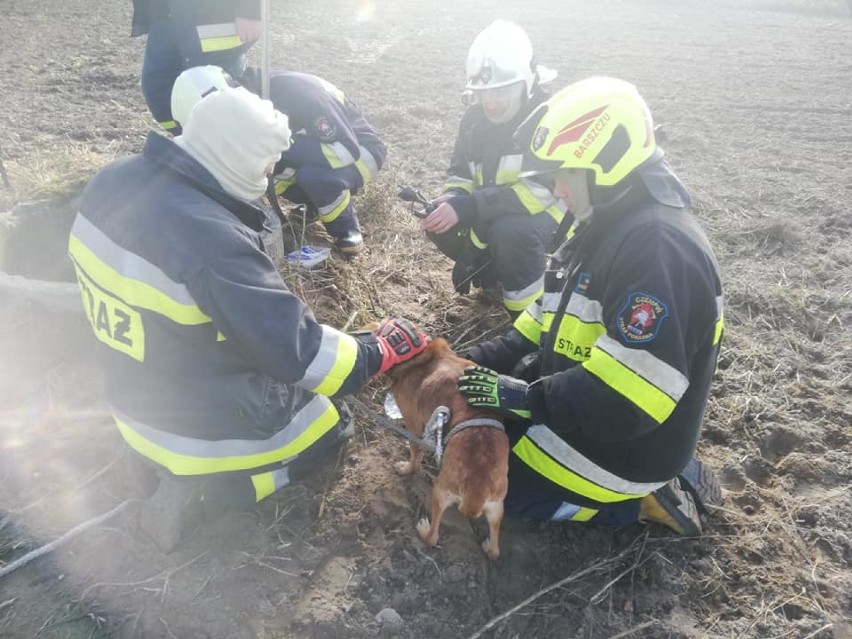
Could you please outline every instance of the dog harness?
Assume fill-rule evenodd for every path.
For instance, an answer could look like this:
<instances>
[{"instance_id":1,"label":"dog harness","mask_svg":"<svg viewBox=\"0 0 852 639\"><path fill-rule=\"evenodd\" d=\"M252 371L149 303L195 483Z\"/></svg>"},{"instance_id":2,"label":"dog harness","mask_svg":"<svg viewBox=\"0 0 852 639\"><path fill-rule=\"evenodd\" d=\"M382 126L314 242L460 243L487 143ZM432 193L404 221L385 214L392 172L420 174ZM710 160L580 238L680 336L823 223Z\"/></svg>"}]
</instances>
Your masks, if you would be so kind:
<instances>
[{"instance_id":1,"label":"dog harness","mask_svg":"<svg viewBox=\"0 0 852 639\"><path fill-rule=\"evenodd\" d=\"M437 406L426 423L424 431L424 440L434 447L434 452L437 463L440 466L444 450L452 437L463 430L474 427L489 427L505 432L503 424L496 419L488 418L475 418L463 421L457 424L444 436L444 428L451 420L451 411L447 406Z\"/></svg>"}]
</instances>

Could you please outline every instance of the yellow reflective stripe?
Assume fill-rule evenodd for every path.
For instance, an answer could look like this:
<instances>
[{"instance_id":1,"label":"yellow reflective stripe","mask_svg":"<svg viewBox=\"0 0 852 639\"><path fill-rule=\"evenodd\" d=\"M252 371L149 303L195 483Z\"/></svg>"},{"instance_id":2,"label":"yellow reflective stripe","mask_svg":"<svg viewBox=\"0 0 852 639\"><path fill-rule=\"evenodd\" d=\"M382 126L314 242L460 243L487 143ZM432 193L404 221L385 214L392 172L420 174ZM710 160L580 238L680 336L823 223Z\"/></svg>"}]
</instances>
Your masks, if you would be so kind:
<instances>
[{"instance_id":1,"label":"yellow reflective stripe","mask_svg":"<svg viewBox=\"0 0 852 639\"><path fill-rule=\"evenodd\" d=\"M337 219L350 203L351 199L350 192L347 190L342 193L329 211L323 214L323 207L318 208L320 213L319 218L322 222L327 223Z\"/></svg>"},{"instance_id":2,"label":"yellow reflective stripe","mask_svg":"<svg viewBox=\"0 0 852 639\"><path fill-rule=\"evenodd\" d=\"M482 241L478 236L473 229L470 229L469 236L472 244L476 247L482 250L486 249L488 246L488 244Z\"/></svg>"},{"instance_id":3,"label":"yellow reflective stripe","mask_svg":"<svg viewBox=\"0 0 852 639\"><path fill-rule=\"evenodd\" d=\"M275 181L275 186L274 188L276 195L283 195L286 190L295 183L296 179L294 175L288 178L279 179Z\"/></svg>"},{"instance_id":4,"label":"yellow reflective stripe","mask_svg":"<svg viewBox=\"0 0 852 639\"><path fill-rule=\"evenodd\" d=\"M505 307L512 311L522 311L525 309L541 295L543 291L544 277L542 276L531 284L523 289L516 291L511 291L503 290L503 302Z\"/></svg>"},{"instance_id":5,"label":"yellow reflective stripe","mask_svg":"<svg viewBox=\"0 0 852 639\"><path fill-rule=\"evenodd\" d=\"M554 346L554 351L563 355L574 361L582 362L590 358L592 346L599 337L606 332L605 326L601 323L596 322L588 323L572 315L564 315L558 329Z\"/></svg>"},{"instance_id":6,"label":"yellow reflective stripe","mask_svg":"<svg viewBox=\"0 0 852 639\"><path fill-rule=\"evenodd\" d=\"M453 177L445 182L443 186L444 191L453 190L461 190L469 194L473 193L473 181L457 177Z\"/></svg>"},{"instance_id":7,"label":"yellow reflective stripe","mask_svg":"<svg viewBox=\"0 0 852 639\"><path fill-rule=\"evenodd\" d=\"M590 358L582 364L585 369L600 379L611 388L633 403L654 419L658 423L663 423L671 414L676 406L676 401L665 393L603 350L596 346L592 348Z\"/></svg>"},{"instance_id":8,"label":"yellow reflective stripe","mask_svg":"<svg viewBox=\"0 0 852 639\"><path fill-rule=\"evenodd\" d=\"M529 309L525 309L515 321L513 326L521 335L534 344L539 344L542 331L542 324L537 321L531 314Z\"/></svg>"},{"instance_id":9,"label":"yellow reflective stripe","mask_svg":"<svg viewBox=\"0 0 852 639\"><path fill-rule=\"evenodd\" d=\"M216 340L217 342L221 342L226 341L227 338L221 333L222 332L217 331Z\"/></svg>"},{"instance_id":10,"label":"yellow reflective stripe","mask_svg":"<svg viewBox=\"0 0 852 639\"><path fill-rule=\"evenodd\" d=\"M145 333L141 315L119 299L105 293L90 280L79 266L73 262L82 296L85 312L97 339L108 346L140 362L145 362Z\"/></svg>"},{"instance_id":11,"label":"yellow reflective stripe","mask_svg":"<svg viewBox=\"0 0 852 639\"><path fill-rule=\"evenodd\" d=\"M599 511L595 509L584 507L580 507L578 511L571 519L571 521L584 522L588 521L598 513Z\"/></svg>"},{"instance_id":12,"label":"yellow reflective stripe","mask_svg":"<svg viewBox=\"0 0 852 639\"><path fill-rule=\"evenodd\" d=\"M255 489L256 501L259 502L266 497L275 492L276 488L273 475L274 471L273 471L251 476L251 480Z\"/></svg>"},{"instance_id":13,"label":"yellow reflective stripe","mask_svg":"<svg viewBox=\"0 0 852 639\"><path fill-rule=\"evenodd\" d=\"M324 373L320 382L310 390L322 395L330 396L336 393L351 373L356 363L358 355L358 347L356 339L346 334L335 331L336 335L336 349L334 355L334 360L328 372ZM325 326L321 349L326 343ZM319 352L317 358L322 357Z\"/></svg>"},{"instance_id":14,"label":"yellow reflective stripe","mask_svg":"<svg viewBox=\"0 0 852 639\"><path fill-rule=\"evenodd\" d=\"M545 187L526 181L521 181L512 184L510 188L518 198L522 206L531 214L536 214L554 205L555 201L551 193Z\"/></svg>"},{"instance_id":15,"label":"yellow reflective stripe","mask_svg":"<svg viewBox=\"0 0 852 639\"><path fill-rule=\"evenodd\" d=\"M565 214L566 208L559 204L555 204L545 209L545 212L551 216L557 223L561 222Z\"/></svg>"},{"instance_id":16,"label":"yellow reflective stripe","mask_svg":"<svg viewBox=\"0 0 852 639\"><path fill-rule=\"evenodd\" d=\"M74 261L102 288L112 293L130 305L158 313L177 323L185 325L198 325L212 322L211 318L205 314L195 305L180 303L145 282L122 275L102 261L75 236L71 235L69 239L69 252Z\"/></svg>"},{"instance_id":17,"label":"yellow reflective stripe","mask_svg":"<svg viewBox=\"0 0 852 639\"><path fill-rule=\"evenodd\" d=\"M164 128L165 130L170 132L175 129L178 125L176 121L172 120L163 121L159 122L160 126Z\"/></svg>"},{"instance_id":18,"label":"yellow reflective stripe","mask_svg":"<svg viewBox=\"0 0 852 639\"><path fill-rule=\"evenodd\" d=\"M369 182L372 178L372 174L370 168L367 163L363 158L360 158L356 161L355 166L361 176L362 180L365 184Z\"/></svg>"},{"instance_id":19,"label":"yellow reflective stripe","mask_svg":"<svg viewBox=\"0 0 852 639\"><path fill-rule=\"evenodd\" d=\"M330 82L322 78L317 77L317 79L324 89L328 93L336 100L341 104L345 103L345 96L344 92Z\"/></svg>"},{"instance_id":20,"label":"yellow reflective stripe","mask_svg":"<svg viewBox=\"0 0 852 639\"><path fill-rule=\"evenodd\" d=\"M230 36L204 38L200 39L201 50L206 53L211 52L224 51L240 47L243 43L238 35L234 35Z\"/></svg>"},{"instance_id":21,"label":"yellow reflective stripe","mask_svg":"<svg viewBox=\"0 0 852 639\"><path fill-rule=\"evenodd\" d=\"M721 307L721 301L719 301L719 305L720 305L718 318L715 324L713 343L714 346L719 344L721 340L724 330L724 315L723 311Z\"/></svg>"},{"instance_id":22,"label":"yellow reflective stripe","mask_svg":"<svg viewBox=\"0 0 852 639\"><path fill-rule=\"evenodd\" d=\"M321 143L320 147L325 158L331 168L336 169L351 165L355 163L355 159L345 145L339 142L332 143Z\"/></svg>"},{"instance_id":23,"label":"yellow reflective stripe","mask_svg":"<svg viewBox=\"0 0 852 639\"><path fill-rule=\"evenodd\" d=\"M539 449L528 437L524 435L513 448L513 452L523 461L534 470L551 481L577 494L602 503L613 503L642 497L646 494L625 494L613 491L598 485L559 464L548 455Z\"/></svg>"},{"instance_id":24,"label":"yellow reflective stripe","mask_svg":"<svg viewBox=\"0 0 852 639\"><path fill-rule=\"evenodd\" d=\"M128 445L145 457L166 468L175 475L198 475L234 471L247 470L278 462L300 454L312 445L338 423L339 415L333 404L329 404L325 410L301 435L291 442L279 448L251 455L224 457L201 457L174 452L142 436L118 418L114 417L117 427Z\"/></svg>"}]
</instances>

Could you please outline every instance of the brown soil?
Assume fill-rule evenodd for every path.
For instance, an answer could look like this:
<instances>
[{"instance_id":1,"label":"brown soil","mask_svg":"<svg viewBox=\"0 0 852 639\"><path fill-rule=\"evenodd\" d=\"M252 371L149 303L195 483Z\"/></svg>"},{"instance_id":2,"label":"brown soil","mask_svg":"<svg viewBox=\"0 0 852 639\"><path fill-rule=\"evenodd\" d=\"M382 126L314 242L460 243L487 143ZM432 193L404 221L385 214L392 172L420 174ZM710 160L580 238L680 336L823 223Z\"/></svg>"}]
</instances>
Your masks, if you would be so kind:
<instances>
[{"instance_id":1,"label":"brown soil","mask_svg":"<svg viewBox=\"0 0 852 639\"><path fill-rule=\"evenodd\" d=\"M349 264L336 259L311 274L287 272L287 278L329 324L350 326L391 313L409 316L462 349L504 324L502 312L485 299L450 294L447 262L433 253L405 208L394 201L395 184L408 181L435 195L457 130L465 53L476 32L497 16L513 19L527 27L542 62L560 70L560 84L594 74L615 75L636 82L663 129L668 157L695 197L695 210L710 234L726 277L727 333L699 453L720 470L728 499L700 539L681 539L655 527L605 528L506 521L500 560L488 562L479 548L485 527L449 512L437 549L424 548L413 528L425 511L434 466L408 480L395 476L391 464L405 457L404 443L359 413L357 437L312 479L281 492L252 511L197 524L174 553L163 556L136 528L134 507L0 580L0 637L356 638L395 634L412 639L474 637L502 637L735 637L852 638L852 339L852 216L852 69L848 57L852 20L828 0L808 14L808 2L751 2L786 10L758 11L699 1L458 2L290 0L273 4L273 63L323 75L351 94L381 131L392 151L388 171L359 199L369 250ZM3 213L0 263L44 280L68 277L61 232L73 213L79 178L117 154L137 152L150 122L138 86L143 40L129 40L130 2L0 0L0 58L6 71L0 99L0 147L15 193L0 185ZM0 567L136 494L119 453L120 439L107 418L84 326L21 303L0 307ZM405 623L395 630L375 616L388 607ZM378 408L384 390L376 383L359 396Z\"/></svg>"}]
</instances>

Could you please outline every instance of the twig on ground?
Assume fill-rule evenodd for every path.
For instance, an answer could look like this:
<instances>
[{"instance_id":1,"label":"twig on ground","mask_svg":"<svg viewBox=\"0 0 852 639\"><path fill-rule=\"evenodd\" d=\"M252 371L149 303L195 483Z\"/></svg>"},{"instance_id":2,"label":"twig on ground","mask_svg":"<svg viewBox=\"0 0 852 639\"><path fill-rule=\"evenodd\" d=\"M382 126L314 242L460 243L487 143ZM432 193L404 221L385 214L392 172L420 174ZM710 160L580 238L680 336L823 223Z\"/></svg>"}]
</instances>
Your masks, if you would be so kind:
<instances>
[{"instance_id":1,"label":"twig on ground","mask_svg":"<svg viewBox=\"0 0 852 639\"><path fill-rule=\"evenodd\" d=\"M163 571L151 577L135 582L99 582L91 585L84 589L79 598L82 601L90 591L96 588L105 586L118 587L134 587L160 579L164 579L164 583L161 591L164 592L168 587L168 580L175 574L181 570L189 566L208 554L206 550L194 558L170 570Z\"/></svg>"},{"instance_id":2,"label":"twig on ground","mask_svg":"<svg viewBox=\"0 0 852 639\"><path fill-rule=\"evenodd\" d=\"M818 635L825 630L832 628L834 624L830 622L802 638L803 639L812 639Z\"/></svg>"},{"instance_id":3,"label":"twig on ground","mask_svg":"<svg viewBox=\"0 0 852 639\"><path fill-rule=\"evenodd\" d=\"M600 602L607 591L621 579L628 574L630 574L647 561L654 555L652 554L640 562L648 537L648 533L647 531L643 533L643 540L635 561L632 566L622 572L610 581L593 596L589 599L592 604L596 604Z\"/></svg>"},{"instance_id":4,"label":"twig on ground","mask_svg":"<svg viewBox=\"0 0 852 639\"><path fill-rule=\"evenodd\" d=\"M633 549L637 540L634 540L630 545L617 555L613 557L607 558L584 569L571 574L567 577L548 586L538 591L515 606L507 611L493 618L473 634L468 637L468 639L479 639L485 632L523 608L543 595L548 593L567 584L578 580L588 575L605 569L617 563L630 553Z\"/></svg>"},{"instance_id":5,"label":"twig on ground","mask_svg":"<svg viewBox=\"0 0 852 639\"><path fill-rule=\"evenodd\" d=\"M59 546L83 532L108 520L115 516L130 504L138 500L135 499L128 499L123 502L108 512L82 523L68 531L55 540L37 549L30 552L2 568L0 568L0 579L35 559L50 552Z\"/></svg>"}]
</instances>

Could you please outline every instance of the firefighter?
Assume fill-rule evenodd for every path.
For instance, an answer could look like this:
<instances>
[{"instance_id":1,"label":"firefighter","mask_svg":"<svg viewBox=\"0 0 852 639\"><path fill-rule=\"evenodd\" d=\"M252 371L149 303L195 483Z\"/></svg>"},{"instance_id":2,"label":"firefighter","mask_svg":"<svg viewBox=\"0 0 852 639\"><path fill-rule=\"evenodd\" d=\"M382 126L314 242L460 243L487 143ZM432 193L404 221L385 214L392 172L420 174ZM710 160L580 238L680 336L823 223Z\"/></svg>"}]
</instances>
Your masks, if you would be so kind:
<instances>
[{"instance_id":1,"label":"firefighter","mask_svg":"<svg viewBox=\"0 0 852 639\"><path fill-rule=\"evenodd\" d=\"M353 255L363 248L363 239L352 196L376 175L384 163L387 152L385 146L357 106L341 90L322 78L308 73L272 71L269 83L271 100L276 109L287 115L294 133L291 146L276 165L274 175L276 193L293 202L307 204L324 225L338 250L345 255ZM232 85L236 83L222 68L208 65L185 70L176 80L172 97L172 108L178 121L188 117L194 104L217 87ZM238 82L255 93L260 93L260 71L250 66Z\"/></svg>"},{"instance_id":2,"label":"firefighter","mask_svg":"<svg viewBox=\"0 0 852 639\"><path fill-rule=\"evenodd\" d=\"M166 552L174 547L190 512L214 512L259 501L305 473L353 433L342 396L358 391L369 378L422 351L427 337L406 320L386 320L375 333L348 334L318 322L309 308L286 287L259 237L267 217L253 202L265 191L268 176L291 139L286 117L247 89L227 87L198 103L181 136L173 139L151 132L141 154L116 160L100 171L87 186L70 235L69 249L88 316L101 351L107 393L117 427L134 455L158 471L160 484L141 509L140 526Z\"/></svg>"},{"instance_id":3,"label":"firefighter","mask_svg":"<svg viewBox=\"0 0 852 639\"><path fill-rule=\"evenodd\" d=\"M173 83L181 71L190 67L208 64L220 66L236 77L241 75L246 67L245 51L261 36L260 0L137 0L133 0L133 12L131 37L147 34L141 77L141 85L144 98L155 120L166 130L175 135L180 135L180 126L171 115L170 100Z\"/></svg>"},{"instance_id":4,"label":"firefighter","mask_svg":"<svg viewBox=\"0 0 852 639\"><path fill-rule=\"evenodd\" d=\"M503 305L513 318L541 294L546 250L553 234L564 215L564 209L552 194L535 182L519 176L522 155L512 138L515 128L548 96L542 85L554 79L556 73L536 64L530 39L521 27L505 20L497 20L478 35L470 47L466 63L467 95L472 102L462 117L443 194L434 201L438 205L422 224L422 228L443 253L455 261L452 277L455 290L463 295L470 292L471 284L487 289L500 288Z\"/></svg>"},{"instance_id":5,"label":"firefighter","mask_svg":"<svg viewBox=\"0 0 852 639\"><path fill-rule=\"evenodd\" d=\"M493 407L516 419L508 428L512 445L506 512L534 518L615 524L642 521L660 522L682 535L698 535L702 529L701 514L706 506L720 504L721 488L711 469L693 458L723 332L722 297L719 269L707 239L688 209L691 200L656 144L650 111L634 86L618 79L595 77L569 85L532 114L518 130L517 140L524 152L523 174L536 180L569 206L574 218L566 240L556 251L546 272L544 295L524 311L507 334L476 346L468 356L479 365L465 370L458 387L472 405Z\"/></svg>"}]
</instances>

